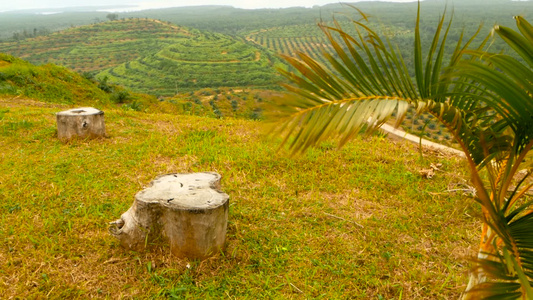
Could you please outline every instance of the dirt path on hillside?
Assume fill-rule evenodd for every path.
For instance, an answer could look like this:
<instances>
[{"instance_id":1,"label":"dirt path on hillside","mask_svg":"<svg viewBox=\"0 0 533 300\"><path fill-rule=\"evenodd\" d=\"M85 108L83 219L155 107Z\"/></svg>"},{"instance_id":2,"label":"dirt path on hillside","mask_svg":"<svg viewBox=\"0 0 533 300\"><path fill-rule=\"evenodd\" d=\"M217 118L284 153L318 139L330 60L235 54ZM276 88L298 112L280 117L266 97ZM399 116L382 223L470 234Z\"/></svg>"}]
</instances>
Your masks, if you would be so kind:
<instances>
[{"instance_id":1,"label":"dirt path on hillside","mask_svg":"<svg viewBox=\"0 0 533 300\"><path fill-rule=\"evenodd\" d=\"M391 138L397 138L409 141L417 144L421 144L427 147L439 150L455 155L464 157L465 155L463 151L459 150L443 145L425 139L421 139L420 137L395 128L388 124L383 124L380 128L387 133L393 137Z\"/></svg>"}]
</instances>

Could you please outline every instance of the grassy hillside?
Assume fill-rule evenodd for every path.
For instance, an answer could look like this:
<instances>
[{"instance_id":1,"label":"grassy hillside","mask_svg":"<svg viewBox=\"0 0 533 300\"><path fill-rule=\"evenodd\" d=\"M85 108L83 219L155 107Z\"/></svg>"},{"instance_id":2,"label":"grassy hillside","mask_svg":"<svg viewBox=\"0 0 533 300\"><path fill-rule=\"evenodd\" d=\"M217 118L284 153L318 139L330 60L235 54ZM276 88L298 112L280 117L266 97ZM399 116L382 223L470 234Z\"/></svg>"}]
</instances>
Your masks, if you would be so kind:
<instances>
[{"instance_id":1,"label":"grassy hillside","mask_svg":"<svg viewBox=\"0 0 533 300\"><path fill-rule=\"evenodd\" d=\"M0 53L0 97L15 99L28 98L53 103L85 105L104 107L115 107L119 106L127 110L157 111L176 112L180 111L180 106L169 103L159 103L155 97L150 95L130 92L122 87L103 82L98 82L62 67L51 64L36 66L24 60L8 55Z\"/></svg>"},{"instance_id":2,"label":"grassy hillside","mask_svg":"<svg viewBox=\"0 0 533 300\"><path fill-rule=\"evenodd\" d=\"M0 53L0 96L5 95L9 95L13 97L28 97L43 100L48 102L69 103L91 103L100 104L109 102L109 95L97 87L95 83L79 75L64 68L50 64L40 66L36 66L18 58Z\"/></svg>"},{"instance_id":3,"label":"grassy hillside","mask_svg":"<svg viewBox=\"0 0 533 300\"><path fill-rule=\"evenodd\" d=\"M72 106L5 98L0 101L0 216L0 293L7 298L130 298L143 299L164 298L219 299L223 298L286 299L318 298L325 299L416 299L456 299L465 285L468 253L475 247L479 224L474 217L478 214L478 207L463 195L448 190L463 189L466 176L462 160L426 151L422 157L412 146L377 137L356 140L338 152L329 142L301 157L290 159L276 152L278 141L263 139L260 129L262 122L228 119L222 120L192 116L142 113L109 107L105 109L107 139L61 143L56 138L55 113ZM230 213L226 247L223 252L203 262L182 260L169 256L165 246L151 245L147 252L124 251L107 231L108 222L117 219L131 205L135 193L160 173L215 171L223 175L222 189L230 195ZM442 163L441 171L431 179L419 177L419 170L432 164Z\"/></svg>"}]
</instances>

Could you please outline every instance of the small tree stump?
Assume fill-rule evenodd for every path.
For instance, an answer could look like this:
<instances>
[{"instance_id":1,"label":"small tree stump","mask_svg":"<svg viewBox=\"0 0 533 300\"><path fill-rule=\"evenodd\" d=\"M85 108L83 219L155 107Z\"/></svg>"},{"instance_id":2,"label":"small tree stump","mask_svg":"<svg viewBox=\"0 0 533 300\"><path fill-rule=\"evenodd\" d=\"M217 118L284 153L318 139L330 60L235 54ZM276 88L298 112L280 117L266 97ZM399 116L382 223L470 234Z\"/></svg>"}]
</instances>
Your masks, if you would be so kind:
<instances>
[{"instance_id":1,"label":"small tree stump","mask_svg":"<svg viewBox=\"0 0 533 300\"><path fill-rule=\"evenodd\" d=\"M67 141L73 138L88 138L105 137L105 131L104 112L91 107L83 107L60 112L56 114L58 134L58 138L63 141Z\"/></svg>"},{"instance_id":2,"label":"small tree stump","mask_svg":"<svg viewBox=\"0 0 533 300\"><path fill-rule=\"evenodd\" d=\"M219 190L221 177L218 173L209 172L202 173L180 174L170 174L159 176L151 182L149 186L135 195L135 201L128 211L123 214L119 220L111 222L110 231L126 249L142 250L148 243L163 238L169 241L171 253L179 257L196 258L203 259L216 253L223 247L227 226L229 203L229 196Z\"/></svg>"}]
</instances>

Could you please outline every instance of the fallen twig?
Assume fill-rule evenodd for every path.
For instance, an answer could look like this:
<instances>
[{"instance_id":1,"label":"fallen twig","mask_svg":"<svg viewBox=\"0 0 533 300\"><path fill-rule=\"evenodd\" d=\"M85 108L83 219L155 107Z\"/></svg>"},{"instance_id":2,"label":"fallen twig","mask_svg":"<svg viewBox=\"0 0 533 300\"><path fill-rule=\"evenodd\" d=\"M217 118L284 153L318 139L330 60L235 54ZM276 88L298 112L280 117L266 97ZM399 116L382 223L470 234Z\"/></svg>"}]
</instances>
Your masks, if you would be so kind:
<instances>
[{"instance_id":1,"label":"fallen twig","mask_svg":"<svg viewBox=\"0 0 533 300\"><path fill-rule=\"evenodd\" d=\"M302 291L294 285L291 283L288 284L294 288L294 289L300 293L303 293L303 291Z\"/></svg>"},{"instance_id":2,"label":"fallen twig","mask_svg":"<svg viewBox=\"0 0 533 300\"><path fill-rule=\"evenodd\" d=\"M348 220L344 218L334 215L328 213L324 213L325 215L336 218L342 220L353 223L358 226L362 228L364 228L364 226L354 221L350 220Z\"/></svg>"}]
</instances>

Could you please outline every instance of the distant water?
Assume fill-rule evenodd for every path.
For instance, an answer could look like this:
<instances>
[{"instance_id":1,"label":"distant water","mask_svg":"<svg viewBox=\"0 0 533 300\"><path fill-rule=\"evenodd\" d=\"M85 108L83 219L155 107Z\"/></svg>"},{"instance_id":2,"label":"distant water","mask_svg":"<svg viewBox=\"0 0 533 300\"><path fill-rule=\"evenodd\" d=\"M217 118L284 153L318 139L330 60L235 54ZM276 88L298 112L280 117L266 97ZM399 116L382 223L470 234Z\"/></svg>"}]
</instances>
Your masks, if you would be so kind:
<instances>
[{"instance_id":1,"label":"distant water","mask_svg":"<svg viewBox=\"0 0 533 300\"><path fill-rule=\"evenodd\" d=\"M50 15L63 13L63 11L53 11L55 12L49 11L51 12L39 12L35 14L42 15Z\"/></svg>"},{"instance_id":2,"label":"distant water","mask_svg":"<svg viewBox=\"0 0 533 300\"><path fill-rule=\"evenodd\" d=\"M81 11L120 12L130 12L154 9L161 9L175 7L214 5L223 5L246 9L274 8L300 7L309 7L346 2L374 1L385 2L393 2L400 3L415 2L418 0L349 0L345 1L335 0L280 0L260 1L226 0L198 0L194 1L186 0L168 0L164 1L158 0L133 0L127 5L122 5L111 3L115 0L109 0L107 7L97 6L92 0L77 0L76 6L56 6L47 8L41 7L36 7L38 2L34 2L35 5L25 5L5 2L0 4L0 13L5 12L14 12L12 11L32 13L42 15L48 15L81 10ZM528 0L512 0L515 1L530 1Z\"/></svg>"},{"instance_id":3,"label":"distant water","mask_svg":"<svg viewBox=\"0 0 533 300\"><path fill-rule=\"evenodd\" d=\"M232 4L231 1L222 1L218 3L212 3L208 4L201 1L194 3L187 2L177 0L179 1L158 1L154 3L149 3L145 2L137 5L133 5L129 7L121 7L113 8L113 7L97 10L103 12L112 12L116 13L121 12L130 12L153 9L161 9L175 7L195 6L212 5L225 5L245 9L277 8L300 7L312 7L318 5L322 5L346 2L360 2L365 1L388 2L403 3L416 2L419 0L359 0L337 1L333 0L325 1L272 1L267 5L257 5L252 1L244 1L247 5L239 5L236 3ZM295 2L306 2L305 6ZM515 0L518 1L529 1L527 0ZM206 1L210 3L214 1ZM239 3L243 3L240 0ZM181 3L187 3L185 4L179 4ZM309 3L314 2L316 3Z\"/></svg>"}]
</instances>

